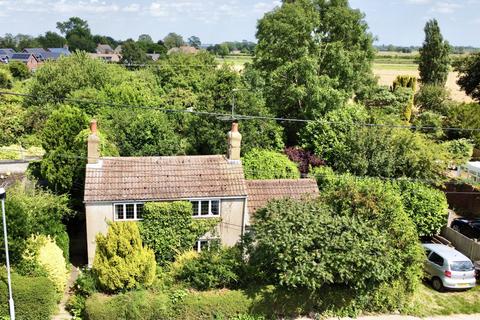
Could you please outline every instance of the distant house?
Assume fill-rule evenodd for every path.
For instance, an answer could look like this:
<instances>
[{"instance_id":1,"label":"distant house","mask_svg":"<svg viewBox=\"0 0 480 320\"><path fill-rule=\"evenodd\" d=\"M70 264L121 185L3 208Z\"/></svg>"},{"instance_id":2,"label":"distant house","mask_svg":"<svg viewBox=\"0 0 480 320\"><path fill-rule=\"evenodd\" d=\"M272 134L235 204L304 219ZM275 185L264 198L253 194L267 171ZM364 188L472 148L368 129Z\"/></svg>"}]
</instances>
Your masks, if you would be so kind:
<instances>
[{"instance_id":1,"label":"distant house","mask_svg":"<svg viewBox=\"0 0 480 320\"><path fill-rule=\"evenodd\" d=\"M188 54L195 54L199 51L197 48L190 46L180 46L182 47L177 47L169 49L167 53L168 55L173 54L179 53Z\"/></svg>"},{"instance_id":2,"label":"distant house","mask_svg":"<svg viewBox=\"0 0 480 320\"><path fill-rule=\"evenodd\" d=\"M33 72L41 65L41 61L39 61L35 54L31 53L15 53L10 57L9 61L18 61L23 63L27 65L27 68L32 72Z\"/></svg>"},{"instance_id":3,"label":"distant house","mask_svg":"<svg viewBox=\"0 0 480 320\"><path fill-rule=\"evenodd\" d=\"M48 51L54 53L59 53L63 55L67 56L71 55L71 53L68 48L64 47L60 48L48 48Z\"/></svg>"},{"instance_id":4,"label":"distant house","mask_svg":"<svg viewBox=\"0 0 480 320\"><path fill-rule=\"evenodd\" d=\"M147 55L146 53L147 57L153 61L155 61L159 60L160 56L160 54L154 53L147 53Z\"/></svg>"},{"instance_id":5,"label":"distant house","mask_svg":"<svg viewBox=\"0 0 480 320\"><path fill-rule=\"evenodd\" d=\"M231 246L237 243L250 223L250 216L270 200L288 197L299 199L306 197L316 197L319 193L315 180L309 179L246 181L240 157L241 135L238 131L238 124L234 122L228 136L228 155L135 157L99 157L99 139L97 135L96 122L91 122L91 133L88 139L88 163L86 167L84 198L86 218L88 265L92 265L95 254L95 238L98 233L107 233L108 221L141 221L144 203L155 201L191 201L193 208L193 218L198 219L220 218L222 222L216 227L215 238L205 235L198 240L195 247L199 250L212 240L219 239L223 245Z\"/></svg>"},{"instance_id":6,"label":"distant house","mask_svg":"<svg viewBox=\"0 0 480 320\"><path fill-rule=\"evenodd\" d=\"M0 48L0 63L8 63L9 61L9 60L14 53L16 53L13 49L9 48Z\"/></svg>"},{"instance_id":7,"label":"distant house","mask_svg":"<svg viewBox=\"0 0 480 320\"><path fill-rule=\"evenodd\" d=\"M93 58L103 60L109 62L120 62L121 58L121 55L116 53L105 54L93 53L89 53L88 55Z\"/></svg>"},{"instance_id":8,"label":"distant house","mask_svg":"<svg viewBox=\"0 0 480 320\"><path fill-rule=\"evenodd\" d=\"M110 45L106 44L98 44L96 49L96 53L99 54L111 54L115 53L113 49L112 49Z\"/></svg>"}]
</instances>

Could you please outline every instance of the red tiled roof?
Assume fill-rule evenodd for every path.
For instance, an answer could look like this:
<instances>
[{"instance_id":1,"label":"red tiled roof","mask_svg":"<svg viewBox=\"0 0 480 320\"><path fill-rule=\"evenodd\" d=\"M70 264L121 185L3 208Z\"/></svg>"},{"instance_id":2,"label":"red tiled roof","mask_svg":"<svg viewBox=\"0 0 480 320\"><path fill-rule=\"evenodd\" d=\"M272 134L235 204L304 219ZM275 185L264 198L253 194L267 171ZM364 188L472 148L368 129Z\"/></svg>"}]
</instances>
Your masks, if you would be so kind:
<instances>
[{"instance_id":1,"label":"red tiled roof","mask_svg":"<svg viewBox=\"0 0 480 320\"><path fill-rule=\"evenodd\" d=\"M310 196L311 197L316 197L320 194L315 179L282 179L280 180L250 180L246 181L247 185L248 201L248 208L250 216L253 214L259 209L265 206L270 200L287 198L300 199Z\"/></svg>"},{"instance_id":2,"label":"red tiled roof","mask_svg":"<svg viewBox=\"0 0 480 320\"><path fill-rule=\"evenodd\" d=\"M243 197L247 195L242 165L238 163L230 163L223 155L215 155L211 156L183 156L161 157L109 157L101 158L101 164L87 165L86 174L84 202L141 200L170 200L209 197L227 197L238 196Z\"/></svg>"}]
</instances>

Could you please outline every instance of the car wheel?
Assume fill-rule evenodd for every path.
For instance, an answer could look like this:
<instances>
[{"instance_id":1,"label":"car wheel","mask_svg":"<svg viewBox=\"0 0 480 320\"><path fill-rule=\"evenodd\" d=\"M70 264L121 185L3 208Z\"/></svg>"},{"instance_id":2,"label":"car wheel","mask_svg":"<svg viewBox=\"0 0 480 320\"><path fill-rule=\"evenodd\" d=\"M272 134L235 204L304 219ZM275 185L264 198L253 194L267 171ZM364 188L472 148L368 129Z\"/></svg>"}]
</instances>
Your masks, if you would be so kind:
<instances>
[{"instance_id":1,"label":"car wheel","mask_svg":"<svg viewBox=\"0 0 480 320\"><path fill-rule=\"evenodd\" d=\"M436 277L432 279L432 287L437 291L443 291L444 287L442 282L440 278Z\"/></svg>"}]
</instances>

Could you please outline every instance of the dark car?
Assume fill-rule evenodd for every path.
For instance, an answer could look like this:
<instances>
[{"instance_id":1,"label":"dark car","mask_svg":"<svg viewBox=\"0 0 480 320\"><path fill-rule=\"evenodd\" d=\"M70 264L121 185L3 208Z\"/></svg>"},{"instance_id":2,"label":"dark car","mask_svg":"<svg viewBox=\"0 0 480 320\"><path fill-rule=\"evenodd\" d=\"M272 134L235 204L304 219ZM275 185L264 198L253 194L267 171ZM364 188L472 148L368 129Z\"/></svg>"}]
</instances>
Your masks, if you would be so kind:
<instances>
[{"instance_id":1,"label":"dark car","mask_svg":"<svg viewBox=\"0 0 480 320\"><path fill-rule=\"evenodd\" d=\"M451 228L460 233L470 238L475 239L479 239L480 237L480 218L471 219L463 218L457 218L459 219L454 219L452 223L451 224Z\"/></svg>"}]
</instances>

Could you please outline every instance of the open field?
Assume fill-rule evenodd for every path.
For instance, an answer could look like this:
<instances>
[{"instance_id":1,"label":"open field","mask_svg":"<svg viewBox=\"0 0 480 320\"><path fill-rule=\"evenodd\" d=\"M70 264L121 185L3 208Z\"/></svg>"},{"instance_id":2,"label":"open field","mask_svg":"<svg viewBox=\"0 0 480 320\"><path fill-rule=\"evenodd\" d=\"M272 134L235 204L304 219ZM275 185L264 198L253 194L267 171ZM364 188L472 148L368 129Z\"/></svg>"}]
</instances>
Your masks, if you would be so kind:
<instances>
[{"instance_id":1,"label":"open field","mask_svg":"<svg viewBox=\"0 0 480 320\"><path fill-rule=\"evenodd\" d=\"M418 65L414 63L418 53L407 54L391 52L387 53L383 52L378 54L374 62L373 71L375 75L379 78L379 84L382 85L390 86L398 75L412 75L419 78ZM456 83L458 74L454 72L450 72L447 82L447 87L451 92L451 96L453 100L463 102L472 102L471 98L466 95L459 87ZM233 65L234 69L238 71L243 70L245 64L252 61L253 56L243 55L237 56L227 56L224 58L217 58L217 62L220 64L227 63Z\"/></svg>"}]
</instances>

